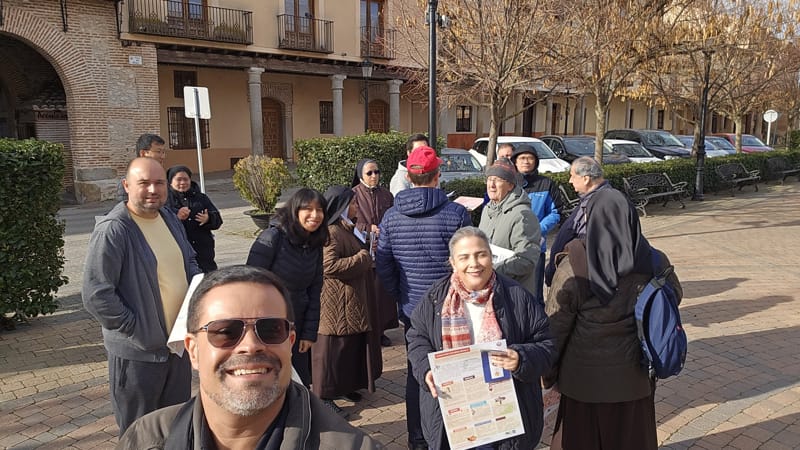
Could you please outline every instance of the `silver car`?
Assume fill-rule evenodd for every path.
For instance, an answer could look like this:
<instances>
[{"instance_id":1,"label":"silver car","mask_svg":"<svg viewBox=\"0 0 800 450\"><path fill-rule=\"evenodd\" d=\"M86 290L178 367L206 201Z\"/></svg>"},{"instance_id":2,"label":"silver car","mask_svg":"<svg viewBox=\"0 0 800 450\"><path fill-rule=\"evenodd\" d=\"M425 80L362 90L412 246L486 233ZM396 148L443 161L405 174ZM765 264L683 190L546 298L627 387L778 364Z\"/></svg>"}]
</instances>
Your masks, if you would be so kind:
<instances>
[{"instance_id":1,"label":"silver car","mask_svg":"<svg viewBox=\"0 0 800 450\"><path fill-rule=\"evenodd\" d=\"M484 177L483 169L477 159L466 150L449 148L444 148L441 153L441 159L444 161L440 167L440 182L446 182L458 179L475 178Z\"/></svg>"}]
</instances>

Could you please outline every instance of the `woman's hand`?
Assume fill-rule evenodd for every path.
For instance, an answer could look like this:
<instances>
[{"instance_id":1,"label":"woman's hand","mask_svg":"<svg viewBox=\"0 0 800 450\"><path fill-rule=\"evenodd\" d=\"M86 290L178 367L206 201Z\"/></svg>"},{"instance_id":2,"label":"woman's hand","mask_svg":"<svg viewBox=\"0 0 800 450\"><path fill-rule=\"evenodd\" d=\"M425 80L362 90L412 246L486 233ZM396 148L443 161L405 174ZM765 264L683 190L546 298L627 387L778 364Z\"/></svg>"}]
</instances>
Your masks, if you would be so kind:
<instances>
[{"instance_id":1,"label":"woman's hand","mask_svg":"<svg viewBox=\"0 0 800 450\"><path fill-rule=\"evenodd\" d=\"M201 225L203 225L207 223L209 219L209 214L206 208L203 211L198 213L195 217L195 220Z\"/></svg>"},{"instance_id":2,"label":"woman's hand","mask_svg":"<svg viewBox=\"0 0 800 450\"><path fill-rule=\"evenodd\" d=\"M519 354L514 350L508 347L503 355L502 352L493 352L490 357L490 362L495 366L508 370L512 372L516 371L519 365Z\"/></svg>"},{"instance_id":3,"label":"woman's hand","mask_svg":"<svg viewBox=\"0 0 800 450\"><path fill-rule=\"evenodd\" d=\"M432 371L429 370L426 374L425 377L425 381L433 398L437 398L438 396L436 388L433 377Z\"/></svg>"},{"instance_id":4,"label":"woman's hand","mask_svg":"<svg viewBox=\"0 0 800 450\"><path fill-rule=\"evenodd\" d=\"M181 220L185 220L189 217L190 213L190 209L187 207L183 207L178 210L176 214L180 221Z\"/></svg>"},{"instance_id":5,"label":"woman's hand","mask_svg":"<svg viewBox=\"0 0 800 450\"><path fill-rule=\"evenodd\" d=\"M380 230L378 226L374 224L372 225L371 226L371 231L378 235Z\"/></svg>"},{"instance_id":6,"label":"woman's hand","mask_svg":"<svg viewBox=\"0 0 800 450\"><path fill-rule=\"evenodd\" d=\"M304 353L308 351L311 347L313 342L308 340L301 339L299 342L298 346L298 350L300 353Z\"/></svg>"}]
</instances>

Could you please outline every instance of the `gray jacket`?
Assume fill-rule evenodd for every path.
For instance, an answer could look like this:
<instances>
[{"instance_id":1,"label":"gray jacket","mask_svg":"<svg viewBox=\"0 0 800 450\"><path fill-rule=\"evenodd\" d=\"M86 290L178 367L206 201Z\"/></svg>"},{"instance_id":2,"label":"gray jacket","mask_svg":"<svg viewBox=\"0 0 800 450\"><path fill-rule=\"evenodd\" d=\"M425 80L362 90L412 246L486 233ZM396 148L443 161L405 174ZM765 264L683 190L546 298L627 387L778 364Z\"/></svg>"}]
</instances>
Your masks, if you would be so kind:
<instances>
[{"instance_id":1,"label":"gray jacket","mask_svg":"<svg viewBox=\"0 0 800 450\"><path fill-rule=\"evenodd\" d=\"M535 293L536 270L540 253L540 246L541 234L539 221L532 211L530 199L520 187L517 187L498 203L490 202L484 206L481 217L479 227L487 236L493 245L514 251L514 255L509 258L493 265L496 271L515 280L531 293Z\"/></svg>"},{"instance_id":2,"label":"gray jacket","mask_svg":"<svg viewBox=\"0 0 800 450\"><path fill-rule=\"evenodd\" d=\"M295 382L291 382L286 392L285 400L288 404L282 442L280 446L280 450L359 450L378 449L383 447L357 428L352 426L325 406L303 386ZM157 410L141 418L128 428L117 446L117 450L148 450L163 449L170 433L173 422L183 404L179 404ZM202 441L200 434L204 414L201 401L196 399L192 415L193 449L200 450Z\"/></svg>"},{"instance_id":3,"label":"gray jacket","mask_svg":"<svg viewBox=\"0 0 800 450\"><path fill-rule=\"evenodd\" d=\"M115 206L109 214L97 224L90 239L83 277L82 298L86 310L101 323L105 348L109 353L121 358L149 362L165 362L170 354L166 344L168 339L157 273L157 262L143 234L130 215L125 203L121 202ZM166 208L162 208L160 214L182 251L187 282L196 274L201 272L195 261L195 253L186 237L184 228L175 215Z\"/></svg>"}]
</instances>

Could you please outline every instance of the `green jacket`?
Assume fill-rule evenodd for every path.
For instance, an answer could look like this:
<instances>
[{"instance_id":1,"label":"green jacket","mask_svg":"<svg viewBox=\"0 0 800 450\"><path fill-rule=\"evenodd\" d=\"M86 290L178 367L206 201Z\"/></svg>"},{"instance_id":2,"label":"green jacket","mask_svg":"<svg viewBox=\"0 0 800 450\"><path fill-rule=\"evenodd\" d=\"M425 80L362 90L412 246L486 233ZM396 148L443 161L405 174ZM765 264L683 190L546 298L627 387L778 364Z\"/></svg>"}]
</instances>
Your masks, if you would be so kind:
<instances>
[{"instance_id":1,"label":"green jacket","mask_svg":"<svg viewBox=\"0 0 800 450\"><path fill-rule=\"evenodd\" d=\"M325 406L302 385L292 381L287 389L285 400L289 404L281 450L360 450L379 449L383 447L362 431L352 426ZM117 450L162 450L170 432L171 426L183 403L157 410L142 417L129 427L116 446ZM200 450L202 421L204 417L202 402L198 399L195 403L192 418L194 434L194 445L192 450Z\"/></svg>"},{"instance_id":2,"label":"green jacket","mask_svg":"<svg viewBox=\"0 0 800 450\"><path fill-rule=\"evenodd\" d=\"M504 199L497 203L491 201L484 206L481 217L479 227L487 236L493 245L513 251L514 255L500 262L494 263L494 268L497 272L507 276L518 282L529 292L535 295L536 281L536 271L540 253L541 233L539 221L532 211L530 199L520 187L516 187Z\"/></svg>"}]
</instances>

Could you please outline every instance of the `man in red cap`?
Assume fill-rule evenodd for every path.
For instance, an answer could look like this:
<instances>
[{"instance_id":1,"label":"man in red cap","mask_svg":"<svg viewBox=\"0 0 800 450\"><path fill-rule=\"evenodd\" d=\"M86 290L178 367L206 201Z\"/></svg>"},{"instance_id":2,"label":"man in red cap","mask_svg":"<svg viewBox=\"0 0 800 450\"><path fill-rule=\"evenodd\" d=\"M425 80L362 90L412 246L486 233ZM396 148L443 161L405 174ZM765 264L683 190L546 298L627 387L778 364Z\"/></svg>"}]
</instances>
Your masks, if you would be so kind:
<instances>
[{"instance_id":1,"label":"man in red cap","mask_svg":"<svg viewBox=\"0 0 800 450\"><path fill-rule=\"evenodd\" d=\"M407 176L413 188L398 192L394 200L394 206L388 210L381 221L376 260L376 270L385 288L400 304L400 319L404 325L406 333L410 327L410 318L415 306L426 290L437 280L450 274L448 242L456 230L464 226L472 225L470 215L463 206L449 201L445 193L438 188L440 175L439 168L442 162L433 149L426 145L413 150L406 161ZM421 430L419 403L419 386L412 373L409 362L406 389L406 406L409 449L428 449Z\"/></svg>"}]
</instances>

